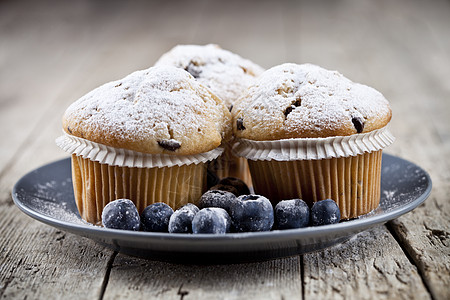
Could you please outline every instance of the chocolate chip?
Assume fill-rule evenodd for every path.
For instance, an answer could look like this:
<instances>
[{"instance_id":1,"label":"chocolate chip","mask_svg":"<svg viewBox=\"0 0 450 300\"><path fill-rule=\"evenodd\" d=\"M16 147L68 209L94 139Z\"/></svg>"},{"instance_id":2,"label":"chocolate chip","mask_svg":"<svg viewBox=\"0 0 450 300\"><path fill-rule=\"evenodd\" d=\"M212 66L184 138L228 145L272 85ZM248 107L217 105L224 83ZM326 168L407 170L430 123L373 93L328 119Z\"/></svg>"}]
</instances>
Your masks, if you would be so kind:
<instances>
[{"instance_id":1,"label":"chocolate chip","mask_svg":"<svg viewBox=\"0 0 450 300\"><path fill-rule=\"evenodd\" d=\"M231 112L233 107L233 106L232 104L229 108L230 113Z\"/></svg>"},{"instance_id":2,"label":"chocolate chip","mask_svg":"<svg viewBox=\"0 0 450 300\"><path fill-rule=\"evenodd\" d=\"M290 113L291 113L293 109L292 106L290 106L286 108L285 112L284 113L286 119L287 117Z\"/></svg>"},{"instance_id":3,"label":"chocolate chip","mask_svg":"<svg viewBox=\"0 0 450 300\"><path fill-rule=\"evenodd\" d=\"M248 69L242 66L239 67L243 70L243 71L246 75L248 73Z\"/></svg>"},{"instance_id":4,"label":"chocolate chip","mask_svg":"<svg viewBox=\"0 0 450 300\"><path fill-rule=\"evenodd\" d=\"M362 133L364 129L364 123L362 119L358 117L352 117L352 122L357 132L358 133Z\"/></svg>"},{"instance_id":5,"label":"chocolate chip","mask_svg":"<svg viewBox=\"0 0 450 300\"><path fill-rule=\"evenodd\" d=\"M243 120L242 118L238 118L236 121L237 130L244 130L246 129L244 125L243 124Z\"/></svg>"},{"instance_id":6,"label":"chocolate chip","mask_svg":"<svg viewBox=\"0 0 450 300\"><path fill-rule=\"evenodd\" d=\"M195 63L191 62L183 69L188 72L195 78L199 78L199 77L202 72Z\"/></svg>"},{"instance_id":7,"label":"chocolate chip","mask_svg":"<svg viewBox=\"0 0 450 300\"><path fill-rule=\"evenodd\" d=\"M297 99L293 102L292 102L290 106L286 108L285 112L284 113L286 119L288 115L292 112L295 107L297 107L301 106L301 99L299 99L301 98Z\"/></svg>"},{"instance_id":8,"label":"chocolate chip","mask_svg":"<svg viewBox=\"0 0 450 300\"><path fill-rule=\"evenodd\" d=\"M72 134L72 131L68 125L67 130L70 134Z\"/></svg>"},{"instance_id":9,"label":"chocolate chip","mask_svg":"<svg viewBox=\"0 0 450 300\"><path fill-rule=\"evenodd\" d=\"M164 140L158 141L158 145L163 148L170 151L174 151L180 148L181 147L181 143L175 140L171 139L172 140Z\"/></svg>"}]
</instances>

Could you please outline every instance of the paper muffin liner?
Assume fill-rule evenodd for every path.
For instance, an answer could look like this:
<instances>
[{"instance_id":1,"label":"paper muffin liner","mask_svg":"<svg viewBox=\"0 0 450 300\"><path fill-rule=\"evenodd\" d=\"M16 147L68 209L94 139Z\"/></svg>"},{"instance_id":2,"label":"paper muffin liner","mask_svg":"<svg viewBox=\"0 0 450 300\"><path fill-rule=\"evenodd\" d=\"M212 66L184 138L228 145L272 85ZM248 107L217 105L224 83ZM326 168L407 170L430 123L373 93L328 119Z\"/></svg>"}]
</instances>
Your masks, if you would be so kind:
<instances>
[{"instance_id":1,"label":"paper muffin liner","mask_svg":"<svg viewBox=\"0 0 450 300\"><path fill-rule=\"evenodd\" d=\"M204 163L158 168L133 168L107 165L72 154L72 174L76 204L82 218L92 224L101 225L101 216L104 206L114 200L124 198L133 200L140 214L150 203L163 202L171 206L174 210L188 203L197 203L201 196L206 191L206 169Z\"/></svg>"},{"instance_id":2,"label":"paper muffin liner","mask_svg":"<svg viewBox=\"0 0 450 300\"><path fill-rule=\"evenodd\" d=\"M150 154L119 148L112 147L97 143L81 138L65 134L56 139L56 144L65 151L100 163L115 166L146 168L179 166L193 164L205 163L218 157L223 152L223 148L219 147L207 152L201 153L194 155L180 155L158 154Z\"/></svg>"},{"instance_id":3,"label":"paper muffin liner","mask_svg":"<svg viewBox=\"0 0 450 300\"><path fill-rule=\"evenodd\" d=\"M252 160L275 160L280 161L303 160L313 160L344 157L359 155L368 152L377 151L383 149L393 143L395 139L386 126L384 128L367 133L347 136L340 136L324 138L309 138L287 139L268 141L255 141L244 139L240 139L233 147L233 152L237 155Z\"/></svg>"},{"instance_id":4,"label":"paper muffin liner","mask_svg":"<svg viewBox=\"0 0 450 300\"><path fill-rule=\"evenodd\" d=\"M255 193L263 195L270 199L274 205L282 200L298 198L303 199L310 207L314 202L326 199L333 199L339 206L342 219L354 218L372 211L379 205L380 193L382 149L394 142L394 137L384 128L373 132L353 136L316 139L278 140L270 143L245 141L234 147L235 152L248 158L249 167L252 177Z\"/></svg>"},{"instance_id":5,"label":"paper muffin liner","mask_svg":"<svg viewBox=\"0 0 450 300\"><path fill-rule=\"evenodd\" d=\"M150 203L163 202L171 206L174 210L188 203L197 203L201 196L206 190L206 162L214 159L222 153L223 149L218 149L198 155L174 157L170 155L150 155L127 150L110 147L75 137L65 136L57 140L57 144L72 154L72 175L76 205L82 218L92 224L101 225L101 215L104 207L110 202L117 199L126 198L134 202L140 214Z\"/></svg>"},{"instance_id":6,"label":"paper muffin liner","mask_svg":"<svg viewBox=\"0 0 450 300\"><path fill-rule=\"evenodd\" d=\"M215 160L210 164L210 170L216 174L220 178L231 177L235 177L240 179L244 181L248 186L252 185L251 175L249 170L247 161L245 158L234 155L232 151L232 143L228 143L224 145L224 152Z\"/></svg>"},{"instance_id":7,"label":"paper muffin liner","mask_svg":"<svg viewBox=\"0 0 450 300\"><path fill-rule=\"evenodd\" d=\"M314 160L274 161L248 161L253 180L253 187L256 193L266 196L274 205L282 200L298 198L302 199L310 206L317 201L327 199L333 199L339 206L342 219L350 219L370 212L379 205L380 194L381 162L382 150L349 157Z\"/></svg>"}]
</instances>

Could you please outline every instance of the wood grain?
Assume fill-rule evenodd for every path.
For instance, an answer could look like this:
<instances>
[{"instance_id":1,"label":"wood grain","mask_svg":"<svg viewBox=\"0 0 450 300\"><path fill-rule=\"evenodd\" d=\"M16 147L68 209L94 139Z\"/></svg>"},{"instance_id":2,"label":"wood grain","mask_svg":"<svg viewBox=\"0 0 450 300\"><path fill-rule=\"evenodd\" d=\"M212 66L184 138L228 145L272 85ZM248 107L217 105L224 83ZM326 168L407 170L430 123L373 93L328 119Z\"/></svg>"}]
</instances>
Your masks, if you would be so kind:
<instances>
[{"instance_id":1,"label":"wood grain","mask_svg":"<svg viewBox=\"0 0 450 300\"><path fill-rule=\"evenodd\" d=\"M431 299L416 268L403 254L402 249L384 226L380 226L373 229L360 233L349 241L321 252L304 255L304 263L305 299L427 299Z\"/></svg>"},{"instance_id":2,"label":"wood grain","mask_svg":"<svg viewBox=\"0 0 450 300\"><path fill-rule=\"evenodd\" d=\"M22 214L18 214L16 207L2 206L0 212L0 225L2 229L0 260L0 298L5 299L58 299L63 295L68 299L90 299L98 297L102 287L104 276L109 266L111 251L97 245L83 238L66 233L36 222Z\"/></svg>"},{"instance_id":3,"label":"wood grain","mask_svg":"<svg viewBox=\"0 0 450 300\"><path fill-rule=\"evenodd\" d=\"M435 6L430 6L418 1L406 6L399 2L393 3L384 1L372 2L365 1L359 2L343 1L337 7L321 5L314 1L300 4L300 19L290 18L289 22L309 31L309 35L300 35L300 40L306 39L304 43L298 42L295 46L304 60L334 67L353 79L373 86L383 92L390 102L394 113L390 128L398 139L387 151L417 163L430 173L433 181L434 191L426 203L416 210L389 224L396 237L424 278L424 283L435 299L448 299L450 295L448 287L450 276L449 259L450 205L448 200L450 172L449 161L441 158L449 156L449 131L450 122L446 116L450 116L450 101L444 100L450 97L449 81L442 78L447 78L449 70L450 37L447 33L450 8L449 2L438 1ZM321 30L328 34L320 34Z\"/></svg>"},{"instance_id":4,"label":"wood grain","mask_svg":"<svg viewBox=\"0 0 450 300\"><path fill-rule=\"evenodd\" d=\"M435 187L430 198L418 209L390 223L390 225L399 241L415 263L434 299L448 299L450 295L450 263L450 204L448 200L450 172L450 165L447 159L441 160L450 154L448 145L450 125L448 118L450 114L450 102L446 100L450 96L449 81L442 79L448 76L449 68L450 39L448 33L448 14L450 7L449 2L438 2L433 9L419 2L420 10L396 6L390 11L386 22L381 24L388 40L396 43L389 52L392 58L402 49L406 52L398 61L405 75L401 79L405 89L391 91L396 98L396 110L402 114L396 123L399 137L405 142L394 145L393 150L417 163L430 172ZM394 20L402 24L397 31L388 31ZM403 11L401 19L394 11ZM399 72L393 76L400 76Z\"/></svg>"},{"instance_id":5,"label":"wood grain","mask_svg":"<svg viewBox=\"0 0 450 300\"><path fill-rule=\"evenodd\" d=\"M226 265L182 265L151 261L145 261L120 255L118 255L113 266L104 298L127 299L133 298L140 299L179 299L185 297L184 299L291 299L301 298L302 293L302 283L299 257L294 257L259 263Z\"/></svg>"},{"instance_id":6,"label":"wood grain","mask_svg":"<svg viewBox=\"0 0 450 300\"><path fill-rule=\"evenodd\" d=\"M338 1L133 1L126 4L120 1L80 1L65 2L45 1L0 1L0 172L0 297L11 299L83 298L230 299L341 299L450 299L450 203L447 198L450 193L450 90L450 37L450 2L442 0L432 1ZM29 218L12 205L10 193L13 185L22 175L36 167L65 156L54 144L54 139L61 134L60 117L70 103L102 83L120 78L133 71L151 66L162 53L181 43L217 43L268 68L283 62L310 62L338 70L351 79L376 87L390 100L394 114L390 127L398 141L386 151L417 163L429 172L433 180L433 193L424 205L394 221L360 234L344 244L316 253L259 263L209 266L181 265L143 260L116 254L86 239L54 229Z\"/></svg>"}]
</instances>

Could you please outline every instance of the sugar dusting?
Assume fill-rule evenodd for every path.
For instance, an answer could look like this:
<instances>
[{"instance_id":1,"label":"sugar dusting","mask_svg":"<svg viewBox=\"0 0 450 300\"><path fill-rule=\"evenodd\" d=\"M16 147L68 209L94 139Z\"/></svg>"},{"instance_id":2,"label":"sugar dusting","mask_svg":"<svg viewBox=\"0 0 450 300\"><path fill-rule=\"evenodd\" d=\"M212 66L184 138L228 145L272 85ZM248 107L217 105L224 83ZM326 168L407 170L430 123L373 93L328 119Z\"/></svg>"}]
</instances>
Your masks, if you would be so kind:
<instances>
[{"instance_id":1,"label":"sugar dusting","mask_svg":"<svg viewBox=\"0 0 450 300\"><path fill-rule=\"evenodd\" d=\"M104 142L106 145L118 143L130 143L137 147L148 147L164 151L156 142L162 140L171 141L175 140L179 142L181 147L177 152L181 153L184 148L183 142L195 141L200 148L198 152L205 152L217 147L216 142L220 145L220 139L224 137L229 126L229 113L225 105L194 79L189 73L172 66L161 66L135 72L120 80L107 83L93 90L69 106L64 115L65 122L64 126L68 133L97 142ZM138 151L147 152L142 149L130 149ZM211 136L218 140L211 141Z\"/></svg>"},{"instance_id":2,"label":"sugar dusting","mask_svg":"<svg viewBox=\"0 0 450 300\"><path fill-rule=\"evenodd\" d=\"M72 183L71 179L69 178L60 182L53 180L43 183L37 183L32 187L33 193L27 192L23 190L19 190L18 193L23 195L24 199L26 197L29 202L29 206L35 211L50 218L73 224L95 226L81 219L78 213L73 208L74 203L71 204L66 201L60 200L68 197L65 190L70 190Z\"/></svg>"},{"instance_id":3,"label":"sugar dusting","mask_svg":"<svg viewBox=\"0 0 450 300\"><path fill-rule=\"evenodd\" d=\"M252 131L259 132L264 136L264 128L279 127L281 123L284 131L293 132L299 131L313 136L309 137L326 137L328 132L344 127L354 130L356 120L363 120L366 128L374 127L374 122L381 117L390 116L390 109L388 101L376 90L368 86L352 82L337 71L330 71L315 65L309 64L296 65L289 62L272 68L263 73L254 84L247 91L234 107L233 112L235 119L243 118L246 128L250 123ZM246 130L242 131L244 135Z\"/></svg>"},{"instance_id":4,"label":"sugar dusting","mask_svg":"<svg viewBox=\"0 0 450 300\"><path fill-rule=\"evenodd\" d=\"M357 217L360 219L369 218L377 215L386 214L400 208L403 208L408 206L422 195L429 185L428 179L425 175L424 171L411 164L406 165L399 163L383 164L382 173L382 187L380 201L380 205L372 211L364 215Z\"/></svg>"},{"instance_id":5,"label":"sugar dusting","mask_svg":"<svg viewBox=\"0 0 450 300\"><path fill-rule=\"evenodd\" d=\"M195 45L178 45L165 54L157 61L155 65L170 65L182 68L189 72L201 83L210 89L230 107L241 95L248 86L253 83L255 78L263 72L263 68L248 60L243 58L238 55L223 49L216 45L210 44L205 46Z\"/></svg>"},{"instance_id":6,"label":"sugar dusting","mask_svg":"<svg viewBox=\"0 0 450 300\"><path fill-rule=\"evenodd\" d=\"M193 229L195 234L195 228L199 230L204 229L211 226L212 232L209 233L220 234L224 234L229 231L231 225L231 221L230 217L226 211L222 208L212 207L208 207L210 208L205 208L199 211L195 216L192 223Z\"/></svg>"},{"instance_id":7,"label":"sugar dusting","mask_svg":"<svg viewBox=\"0 0 450 300\"><path fill-rule=\"evenodd\" d=\"M31 202L33 203L33 207L42 214L57 220L69 223L80 225L93 225L83 220L73 212L67 209L67 202L54 203L56 202L50 202L44 199L40 198L34 198Z\"/></svg>"}]
</instances>

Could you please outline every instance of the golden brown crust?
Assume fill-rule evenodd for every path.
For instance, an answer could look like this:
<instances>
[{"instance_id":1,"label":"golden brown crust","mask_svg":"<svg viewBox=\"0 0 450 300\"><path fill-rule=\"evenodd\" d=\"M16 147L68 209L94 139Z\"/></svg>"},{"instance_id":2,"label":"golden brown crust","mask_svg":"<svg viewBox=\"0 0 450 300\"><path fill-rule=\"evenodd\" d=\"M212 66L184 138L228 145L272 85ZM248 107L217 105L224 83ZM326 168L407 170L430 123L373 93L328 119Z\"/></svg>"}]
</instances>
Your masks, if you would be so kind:
<instances>
[{"instance_id":1,"label":"golden brown crust","mask_svg":"<svg viewBox=\"0 0 450 300\"><path fill-rule=\"evenodd\" d=\"M165 66L135 72L121 80L108 83L92 91L72 104L66 111L63 117L63 128L66 133L98 143L118 148L123 148L135 151L153 154L165 153L169 154L184 155L203 153L218 147L230 134L230 124L231 116L227 108L222 101L195 80L189 73L177 68Z\"/></svg>"},{"instance_id":2,"label":"golden brown crust","mask_svg":"<svg viewBox=\"0 0 450 300\"><path fill-rule=\"evenodd\" d=\"M257 140L272 140L294 138L320 138L334 136L345 136L360 133L366 133L386 126L390 121L392 114L387 100L378 92L370 87L352 82L337 72L328 71L317 66L311 65L284 64L268 70L253 84L234 106L232 111L233 119L233 130L236 137Z\"/></svg>"}]
</instances>

